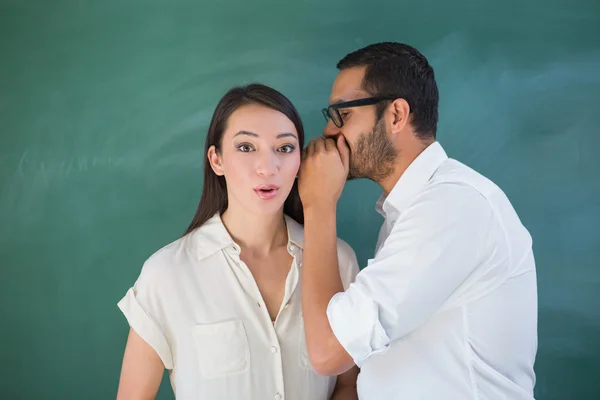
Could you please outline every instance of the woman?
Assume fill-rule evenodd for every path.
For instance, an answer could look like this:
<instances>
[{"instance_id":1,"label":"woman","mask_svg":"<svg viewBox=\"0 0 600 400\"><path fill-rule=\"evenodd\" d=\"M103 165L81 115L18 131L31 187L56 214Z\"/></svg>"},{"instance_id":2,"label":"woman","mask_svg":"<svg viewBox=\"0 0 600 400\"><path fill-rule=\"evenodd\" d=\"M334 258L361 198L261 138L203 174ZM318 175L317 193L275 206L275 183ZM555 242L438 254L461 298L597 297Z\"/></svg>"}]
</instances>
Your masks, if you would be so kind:
<instances>
[{"instance_id":1,"label":"woman","mask_svg":"<svg viewBox=\"0 0 600 400\"><path fill-rule=\"evenodd\" d=\"M299 115L289 100L274 89L257 84L232 89L219 101L210 124L205 146L204 183L197 212L185 235L152 255L145 263L138 279L119 304L131 327L125 351L118 393L118 399L155 398L165 368L170 371L171 384L178 399L279 399L300 400L356 398L355 384L357 371L355 367L337 378L321 376L313 371L307 354L302 320L299 282L303 243L303 215L296 182L304 139L303 127ZM345 288L352 282L358 270L355 254L341 239L338 243L338 259Z\"/></svg>"}]
</instances>

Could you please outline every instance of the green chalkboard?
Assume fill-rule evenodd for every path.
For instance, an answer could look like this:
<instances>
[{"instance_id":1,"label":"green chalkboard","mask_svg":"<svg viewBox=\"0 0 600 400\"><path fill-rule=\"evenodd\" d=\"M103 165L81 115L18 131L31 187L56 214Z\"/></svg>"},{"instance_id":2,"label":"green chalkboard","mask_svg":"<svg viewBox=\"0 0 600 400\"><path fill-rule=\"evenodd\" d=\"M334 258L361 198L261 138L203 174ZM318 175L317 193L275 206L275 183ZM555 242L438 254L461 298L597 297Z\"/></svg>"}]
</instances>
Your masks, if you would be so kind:
<instances>
[{"instance_id":1,"label":"green chalkboard","mask_svg":"<svg viewBox=\"0 0 600 400\"><path fill-rule=\"evenodd\" d=\"M0 13L0 399L107 399L115 396L128 325L115 305L136 278L146 257L181 234L192 217L200 195L202 146L209 119L218 99L230 86L257 81L272 85L290 97L301 112L310 138L319 135L324 124L319 109L326 105L338 58L363 45L382 40L404 41L421 49L435 68L441 92L439 140L450 154L491 178L506 191L533 236L538 269L540 315L536 394L538 399L598 399L600 388L600 160L595 154L600 147L600 4L599 0L417 1L253 1L1 0ZM371 256L381 218L373 209L380 190L372 182L350 182L344 192L339 215L339 234L354 247L362 264ZM159 398L173 398L168 382L164 381Z\"/></svg>"}]
</instances>

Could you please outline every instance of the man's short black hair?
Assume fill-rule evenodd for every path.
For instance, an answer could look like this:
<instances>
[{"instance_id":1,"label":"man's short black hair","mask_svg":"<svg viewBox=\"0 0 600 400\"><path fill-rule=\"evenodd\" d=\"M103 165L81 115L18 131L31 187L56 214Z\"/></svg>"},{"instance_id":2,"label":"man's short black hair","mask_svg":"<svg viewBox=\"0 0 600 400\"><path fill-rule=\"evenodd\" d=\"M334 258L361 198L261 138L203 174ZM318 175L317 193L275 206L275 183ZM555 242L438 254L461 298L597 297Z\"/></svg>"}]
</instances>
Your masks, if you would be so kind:
<instances>
[{"instance_id":1,"label":"man's short black hair","mask_svg":"<svg viewBox=\"0 0 600 400\"><path fill-rule=\"evenodd\" d=\"M433 70L425 56L416 49L406 44L391 42L383 42L370 45L355 51L347 55L337 64L337 68L341 70L349 68L366 66L366 70L362 85L365 90L374 96L391 96L405 99L409 104L413 118L412 124L419 138L426 140L435 139L437 129L439 96ZM377 111L379 120L389 102L379 103Z\"/></svg>"}]
</instances>

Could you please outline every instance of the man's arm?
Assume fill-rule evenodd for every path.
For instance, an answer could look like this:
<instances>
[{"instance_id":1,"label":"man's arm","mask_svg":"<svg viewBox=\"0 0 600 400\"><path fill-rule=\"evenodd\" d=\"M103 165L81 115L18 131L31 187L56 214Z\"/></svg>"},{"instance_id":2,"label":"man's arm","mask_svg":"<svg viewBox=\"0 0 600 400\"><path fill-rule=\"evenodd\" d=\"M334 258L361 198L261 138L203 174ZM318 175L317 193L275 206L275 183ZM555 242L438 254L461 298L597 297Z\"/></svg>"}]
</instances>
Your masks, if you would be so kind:
<instances>
[{"instance_id":1,"label":"man's arm","mask_svg":"<svg viewBox=\"0 0 600 400\"><path fill-rule=\"evenodd\" d=\"M304 209L305 234L302 275L302 302L306 341L309 357L316 372L322 375L340 375L352 367L355 363L336 338L328 321L327 308L330 300L337 293L344 291L340 276L337 252L336 207L348 174L349 164L349 150L342 135L336 142L331 139L318 138L311 141L304 152L299 178L299 190Z\"/></svg>"},{"instance_id":2,"label":"man's arm","mask_svg":"<svg viewBox=\"0 0 600 400\"><path fill-rule=\"evenodd\" d=\"M335 388L331 398L331 400L358 400L357 388L357 384L356 384L358 372L358 367L354 366L349 370L342 374L338 376Z\"/></svg>"},{"instance_id":3,"label":"man's arm","mask_svg":"<svg viewBox=\"0 0 600 400\"><path fill-rule=\"evenodd\" d=\"M327 315L327 308L330 300L337 292L343 292L342 284L339 273L337 253L336 208L334 204L330 207L324 206L306 207L304 211L305 221L305 241L303 253L302 282L302 304L308 353L312 364L318 374L325 375L339 375L348 370L354 363L351 357L344 349L336 338L329 323Z\"/></svg>"}]
</instances>

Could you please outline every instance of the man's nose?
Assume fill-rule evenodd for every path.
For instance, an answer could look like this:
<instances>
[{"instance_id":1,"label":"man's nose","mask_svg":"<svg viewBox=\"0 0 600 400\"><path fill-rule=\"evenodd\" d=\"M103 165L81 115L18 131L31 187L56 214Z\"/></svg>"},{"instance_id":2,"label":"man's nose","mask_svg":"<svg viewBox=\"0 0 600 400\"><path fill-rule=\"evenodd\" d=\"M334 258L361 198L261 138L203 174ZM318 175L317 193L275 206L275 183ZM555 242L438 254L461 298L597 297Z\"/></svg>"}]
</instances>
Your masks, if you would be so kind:
<instances>
[{"instance_id":1,"label":"man's nose","mask_svg":"<svg viewBox=\"0 0 600 400\"><path fill-rule=\"evenodd\" d=\"M324 126L323 135L327 138L337 138L341 133L341 129L336 126L331 119L329 119L325 127Z\"/></svg>"}]
</instances>

